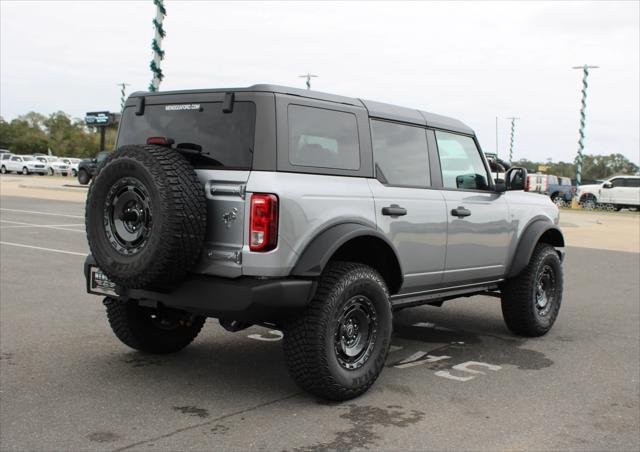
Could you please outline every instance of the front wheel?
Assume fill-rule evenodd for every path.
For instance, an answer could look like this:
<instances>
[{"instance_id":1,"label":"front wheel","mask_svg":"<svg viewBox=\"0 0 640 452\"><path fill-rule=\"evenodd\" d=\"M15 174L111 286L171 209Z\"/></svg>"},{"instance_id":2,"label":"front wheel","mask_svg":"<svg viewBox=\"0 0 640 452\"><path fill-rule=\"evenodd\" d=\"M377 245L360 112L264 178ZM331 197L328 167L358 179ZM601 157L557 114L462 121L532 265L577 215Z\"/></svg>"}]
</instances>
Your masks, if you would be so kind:
<instances>
[{"instance_id":1,"label":"front wheel","mask_svg":"<svg viewBox=\"0 0 640 452\"><path fill-rule=\"evenodd\" d=\"M2 174L6 174L7 172L7 170L5 166L3 164L0 168L0 173Z\"/></svg>"},{"instance_id":2,"label":"front wheel","mask_svg":"<svg viewBox=\"0 0 640 452\"><path fill-rule=\"evenodd\" d=\"M545 243L539 243L534 250L528 266L519 275L506 281L502 288L501 302L503 317L508 328L517 335L533 337L541 336L547 333L556 321L562 300L563 286L563 269L558 253L553 246Z\"/></svg>"},{"instance_id":3,"label":"front wheel","mask_svg":"<svg viewBox=\"0 0 640 452\"><path fill-rule=\"evenodd\" d=\"M23 175L28 175L29 173L29 171L27 167L23 167L22 172Z\"/></svg>"},{"instance_id":4,"label":"front wheel","mask_svg":"<svg viewBox=\"0 0 640 452\"><path fill-rule=\"evenodd\" d=\"M387 286L379 273L366 265L344 262L333 262L328 265L321 278L315 295L306 310L290 321L285 328L284 345L285 359L291 375L302 389L324 399L339 401L351 399L365 393L375 381L383 368L388 352L392 329L392 314Z\"/></svg>"},{"instance_id":5,"label":"front wheel","mask_svg":"<svg viewBox=\"0 0 640 452\"><path fill-rule=\"evenodd\" d=\"M106 297L104 301L107 311L108 321L117 338L126 345L136 350L156 354L164 354L176 352L184 348L194 340L202 329L206 319L180 310L165 308L159 309L140 306L134 301L122 301Z\"/></svg>"},{"instance_id":6,"label":"front wheel","mask_svg":"<svg viewBox=\"0 0 640 452\"><path fill-rule=\"evenodd\" d=\"M87 185L89 183L90 179L90 177L87 171L85 170L79 170L78 175L78 182L83 185Z\"/></svg>"},{"instance_id":7,"label":"front wheel","mask_svg":"<svg viewBox=\"0 0 640 452\"><path fill-rule=\"evenodd\" d=\"M53 176L54 174L54 170L51 168L49 168L48 172L50 176Z\"/></svg>"}]
</instances>

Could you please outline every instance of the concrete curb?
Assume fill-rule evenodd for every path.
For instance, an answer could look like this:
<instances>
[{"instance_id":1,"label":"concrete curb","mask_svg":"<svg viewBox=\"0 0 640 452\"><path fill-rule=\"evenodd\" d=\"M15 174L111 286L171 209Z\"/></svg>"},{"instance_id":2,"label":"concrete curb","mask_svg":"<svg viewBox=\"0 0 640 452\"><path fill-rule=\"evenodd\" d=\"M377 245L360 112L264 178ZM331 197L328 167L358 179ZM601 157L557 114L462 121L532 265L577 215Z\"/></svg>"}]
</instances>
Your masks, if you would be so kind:
<instances>
[{"instance_id":1,"label":"concrete curb","mask_svg":"<svg viewBox=\"0 0 640 452\"><path fill-rule=\"evenodd\" d=\"M42 190L61 191L74 192L78 193L79 191L78 189L84 190L88 189L88 186L73 186L69 185L59 186L43 186L35 185L19 184L18 187L20 188L31 189Z\"/></svg>"}]
</instances>

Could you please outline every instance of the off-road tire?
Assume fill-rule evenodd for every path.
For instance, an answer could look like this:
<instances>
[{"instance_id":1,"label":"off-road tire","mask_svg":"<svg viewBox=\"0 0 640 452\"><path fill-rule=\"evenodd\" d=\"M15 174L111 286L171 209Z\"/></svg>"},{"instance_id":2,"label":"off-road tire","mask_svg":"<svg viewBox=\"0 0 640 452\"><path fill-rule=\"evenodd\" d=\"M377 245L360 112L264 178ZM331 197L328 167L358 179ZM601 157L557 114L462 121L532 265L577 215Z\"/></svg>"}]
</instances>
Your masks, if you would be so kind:
<instances>
[{"instance_id":1,"label":"off-road tire","mask_svg":"<svg viewBox=\"0 0 640 452\"><path fill-rule=\"evenodd\" d=\"M548 332L556 321L562 301L563 283L563 275L562 264L558 254L554 247L545 243L539 243L535 248L529 263L525 269L518 275L508 280L503 284L501 294L501 302L503 317L508 328L517 335L532 337L542 336ZM537 280L540 274L547 266L552 269L555 279L553 286L554 298L549 301L551 305L548 312L543 315L539 309L536 299Z\"/></svg>"},{"instance_id":2,"label":"off-road tire","mask_svg":"<svg viewBox=\"0 0 640 452\"><path fill-rule=\"evenodd\" d=\"M156 354L166 354L176 352L186 347L197 337L205 322L205 318L188 314L180 311L166 309L164 313L155 309L140 306L133 301L122 301L110 298L105 298L104 302L107 312L108 321L116 337L127 346L139 351ZM172 320L171 328L162 328L157 326L158 322L150 317L154 315L170 315L179 320Z\"/></svg>"},{"instance_id":3,"label":"off-road tire","mask_svg":"<svg viewBox=\"0 0 640 452\"><path fill-rule=\"evenodd\" d=\"M173 149L157 146L124 146L106 159L90 187L88 194L85 220L89 246L97 264L110 279L118 285L128 288L162 287L181 280L201 256L206 229L207 215L204 189L193 169L184 157ZM114 243L117 237L108 224L107 201L115 186L136 184L146 191L150 221L144 224L146 237L133 251Z\"/></svg>"},{"instance_id":4,"label":"off-road tire","mask_svg":"<svg viewBox=\"0 0 640 452\"><path fill-rule=\"evenodd\" d=\"M363 264L343 262L333 262L328 264L320 279L315 296L306 309L286 324L283 344L285 359L291 376L302 389L314 395L327 400L340 401L351 399L364 393L375 382L385 363L391 338L392 328L392 314L388 290L384 280L377 271ZM377 327L370 354L358 369L347 369L339 361L336 343L337 319L349 303L360 295L365 295L375 309Z\"/></svg>"},{"instance_id":5,"label":"off-road tire","mask_svg":"<svg viewBox=\"0 0 640 452\"><path fill-rule=\"evenodd\" d=\"M91 178L89 174L86 170L82 169L77 173L78 182L82 185L87 185L90 181Z\"/></svg>"}]
</instances>

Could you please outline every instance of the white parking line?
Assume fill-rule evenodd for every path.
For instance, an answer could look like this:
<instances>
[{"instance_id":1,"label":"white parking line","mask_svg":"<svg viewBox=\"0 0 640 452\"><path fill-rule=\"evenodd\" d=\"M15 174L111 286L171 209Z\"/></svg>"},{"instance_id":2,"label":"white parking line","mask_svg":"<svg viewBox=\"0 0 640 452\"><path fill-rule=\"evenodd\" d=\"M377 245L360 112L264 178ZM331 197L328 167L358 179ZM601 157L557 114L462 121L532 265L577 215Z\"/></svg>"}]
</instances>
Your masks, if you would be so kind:
<instances>
[{"instance_id":1,"label":"white parking line","mask_svg":"<svg viewBox=\"0 0 640 452\"><path fill-rule=\"evenodd\" d=\"M0 224L1 223L13 224L13 226L5 226L0 228L0 229L19 228L28 228L32 227L39 228L46 228L51 229L68 231L75 232L80 232L85 233L84 228L83 230L73 229L67 228L66 226L74 227L85 226L84 224L72 224L50 225L41 225L29 223L20 222L5 220L0 220Z\"/></svg>"},{"instance_id":2,"label":"white parking line","mask_svg":"<svg viewBox=\"0 0 640 452\"><path fill-rule=\"evenodd\" d=\"M0 241L0 245L4 245L32 249L38 250L72 255L81 256L85 257L89 253L82 253L69 251L65 250L61 250L34 246L23 244L15 243Z\"/></svg>"},{"instance_id":3,"label":"white parking line","mask_svg":"<svg viewBox=\"0 0 640 452\"><path fill-rule=\"evenodd\" d=\"M0 211L14 212L21 213L35 214L51 216L55 216L71 218L75 218L84 219L85 217L83 216L63 214L54 213L50 212L43 212L24 210L4 208L0 208Z\"/></svg>"}]
</instances>

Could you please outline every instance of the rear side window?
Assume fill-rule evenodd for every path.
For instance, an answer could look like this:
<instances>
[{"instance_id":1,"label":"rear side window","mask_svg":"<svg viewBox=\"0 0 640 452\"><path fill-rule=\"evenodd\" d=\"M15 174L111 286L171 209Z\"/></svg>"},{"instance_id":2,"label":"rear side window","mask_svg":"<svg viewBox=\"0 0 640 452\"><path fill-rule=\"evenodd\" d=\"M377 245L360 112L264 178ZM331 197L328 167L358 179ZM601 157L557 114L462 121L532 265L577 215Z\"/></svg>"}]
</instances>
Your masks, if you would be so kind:
<instances>
[{"instance_id":1,"label":"rear side window","mask_svg":"<svg viewBox=\"0 0 640 452\"><path fill-rule=\"evenodd\" d=\"M473 139L470 137L446 132L436 131L436 137L441 166L444 187L452 189L475 189L484 190L488 189L488 175L477 147Z\"/></svg>"},{"instance_id":2,"label":"rear side window","mask_svg":"<svg viewBox=\"0 0 640 452\"><path fill-rule=\"evenodd\" d=\"M375 120L371 120L371 128L373 151L377 177L390 185L425 187L430 186L430 181L426 132L423 128Z\"/></svg>"},{"instance_id":3,"label":"rear side window","mask_svg":"<svg viewBox=\"0 0 640 452\"><path fill-rule=\"evenodd\" d=\"M555 176L548 176L548 184L553 185L557 185L558 183L557 177Z\"/></svg>"},{"instance_id":4,"label":"rear side window","mask_svg":"<svg viewBox=\"0 0 640 452\"><path fill-rule=\"evenodd\" d=\"M627 187L631 187L636 188L640 187L640 178L630 178L628 179L627 180Z\"/></svg>"},{"instance_id":5,"label":"rear side window","mask_svg":"<svg viewBox=\"0 0 640 452\"><path fill-rule=\"evenodd\" d=\"M287 110L288 118L289 142L289 161L291 165L298 166L317 167L334 169L355 170L360 169L360 154L356 116L351 113L319 108L296 105L289 105Z\"/></svg>"},{"instance_id":6,"label":"rear side window","mask_svg":"<svg viewBox=\"0 0 640 452\"><path fill-rule=\"evenodd\" d=\"M145 144L149 137L163 137L174 141L174 147L183 147L201 152L202 156L192 161L196 167L207 167L233 169L250 169L252 163L255 129L256 108L254 102L234 102L232 112L226 114L222 110L222 102L213 102L194 104L147 105L142 116L136 115L133 107L127 107L123 113L118 139L117 147L134 144Z\"/></svg>"}]
</instances>

